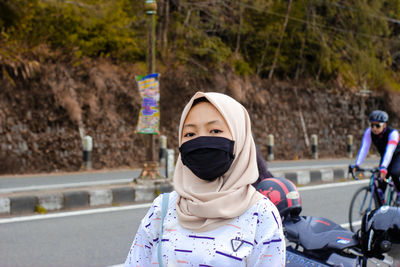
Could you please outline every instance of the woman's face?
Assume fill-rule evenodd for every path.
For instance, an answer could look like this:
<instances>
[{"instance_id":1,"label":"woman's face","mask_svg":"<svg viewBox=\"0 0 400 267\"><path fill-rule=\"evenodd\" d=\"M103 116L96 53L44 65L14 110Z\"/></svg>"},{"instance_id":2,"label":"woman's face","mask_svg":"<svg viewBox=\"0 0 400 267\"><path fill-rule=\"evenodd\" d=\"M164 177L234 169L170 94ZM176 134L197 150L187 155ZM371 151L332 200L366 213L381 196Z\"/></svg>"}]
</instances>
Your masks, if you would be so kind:
<instances>
[{"instance_id":1,"label":"woman's face","mask_svg":"<svg viewBox=\"0 0 400 267\"><path fill-rule=\"evenodd\" d=\"M191 108L184 122L182 130L182 144L188 141L201 136L206 136L223 137L233 140L232 135L229 129L228 125L223 117L215 107L211 103L207 102L200 102Z\"/></svg>"}]
</instances>

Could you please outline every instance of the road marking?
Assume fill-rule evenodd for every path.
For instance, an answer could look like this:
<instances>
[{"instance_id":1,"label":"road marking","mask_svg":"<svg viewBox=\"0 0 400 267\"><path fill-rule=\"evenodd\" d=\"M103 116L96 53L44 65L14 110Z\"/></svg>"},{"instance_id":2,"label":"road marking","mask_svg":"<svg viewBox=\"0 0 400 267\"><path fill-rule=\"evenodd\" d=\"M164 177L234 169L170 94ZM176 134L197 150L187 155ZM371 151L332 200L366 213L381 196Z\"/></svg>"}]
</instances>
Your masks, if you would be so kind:
<instances>
[{"instance_id":1,"label":"road marking","mask_svg":"<svg viewBox=\"0 0 400 267\"><path fill-rule=\"evenodd\" d=\"M149 208L153 203L143 203L145 204L140 204L117 207L93 208L88 210L84 210L64 212L60 212L49 214L42 214L29 216L8 218L0 219L0 224L31 221L46 219L60 218L73 216L86 215L101 213L119 211L130 210L144 208ZM298 187L298 191L305 191L317 189L323 189L337 187L347 186L356 184L360 184L369 183L369 178L364 180L336 183L308 186L302 187ZM344 228L349 228L349 223L340 225ZM361 225L361 222L356 222L355 226Z\"/></svg>"},{"instance_id":2,"label":"road marking","mask_svg":"<svg viewBox=\"0 0 400 267\"><path fill-rule=\"evenodd\" d=\"M73 211L67 212L59 212L50 214L36 215L29 216L8 218L0 219L0 224L19 222L32 221L37 220L58 218L74 216L94 214L108 212L128 210L134 209L145 208L149 208L151 205L151 203L146 203L144 204L140 204L117 207L97 208L86 210ZM298 187L298 191L306 191L316 189L323 189L337 187L368 183L369 179L364 180L354 181L347 182L335 183L309 186L302 187ZM348 224L343 228L349 228Z\"/></svg>"},{"instance_id":3,"label":"road marking","mask_svg":"<svg viewBox=\"0 0 400 267\"><path fill-rule=\"evenodd\" d=\"M330 165L313 165L289 166L269 167L268 170L272 172L279 172L291 170L298 171L311 170L336 169L340 169L340 168L344 169L348 168L348 165L338 164L332 164Z\"/></svg>"},{"instance_id":4,"label":"road marking","mask_svg":"<svg viewBox=\"0 0 400 267\"><path fill-rule=\"evenodd\" d=\"M102 185L127 184L133 181L130 177L126 179L118 179L114 180L98 181L88 182L68 183L64 184L42 185L32 186L20 187L12 188L0 189L0 193L7 193L24 192L29 191L46 190L64 188L74 188L85 187Z\"/></svg>"},{"instance_id":5,"label":"road marking","mask_svg":"<svg viewBox=\"0 0 400 267\"><path fill-rule=\"evenodd\" d=\"M330 188L347 186L359 184L365 184L369 183L370 180L368 179L365 179L356 181L343 182L333 183L317 185L307 186L301 187L299 186L297 187L298 191L305 191L317 189L325 189Z\"/></svg>"},{"instance_id":6,"label":"road marking","mask_svg":"<svg viewBox=\"0 0 400 267\"><path fill-rule=\"evenodd\" d=\"M60 218L74 216L94 214L108 212L113 212L120 211L137 209L144 208L149 208L153 203L145 203L143 204L132 205L126 206L118 207L96 208L87 210L83 210L66 212L60 212L52 214L33 215L31 216L17 217L0 219L0 224L31 221L47 219Z\"/></svg>"},{"instance_id":7,"label":"road marking","mask_svg":"<svg viewBox=\"0 0 400 267\"><path fill-rule=\"evenodd\" d=\"M24 192L29 191L46 190L64 188L72 188L85 187L99 185L108 185L125 184L129 183L133 179L128 179L108 180L104 181L84 182L77 183L59 184L36 186L31 186L11 188L0 189L0 193L7 193ZM350 185L358 183L367 183L368 179L363 180L346 182L334 183L320 185L308 186L302 187L298 187L299 191L304 191L309 190L314 188L317 189L323 188L336 187Z\"/></svg>"}]
</instances>

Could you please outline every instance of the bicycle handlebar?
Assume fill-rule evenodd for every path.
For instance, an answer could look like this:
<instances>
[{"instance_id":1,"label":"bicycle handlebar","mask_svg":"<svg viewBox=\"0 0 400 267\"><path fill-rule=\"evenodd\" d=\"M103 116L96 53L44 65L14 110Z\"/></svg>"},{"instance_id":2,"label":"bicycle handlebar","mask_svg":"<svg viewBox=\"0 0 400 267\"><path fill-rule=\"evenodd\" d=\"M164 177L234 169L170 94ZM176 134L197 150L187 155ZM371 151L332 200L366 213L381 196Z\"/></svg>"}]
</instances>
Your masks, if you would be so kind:
<instances>
[{"instance_id":1,"label":"bicycle handlebar","mask_svg":"<svg viewBox=\"0 0 400 267\"><path fill-rule=\"evenodd\" d=\"M348 172L348 174L351 174L353 179L355 180L359 180L358 179L353 171L354 168L356 168L356 172L368 172L372 174L376 174L380 173L380 169L376 167L372 168L362 168L356 167L352 165L349 165Z\"/></svg>"},{"instance_id":2,"label":"bicycle handlebar","mask_svg":"<svg viewBox=\"0 0 400 267\"><path fill-rule=\"evenodd\" d=\"M368 172L377 176L378 179L387 183L387 184L391 184L393 183L390 177L385 179L381 179L379 174L378 176L377 174L381 173L380 172L380 169L376 167L372 168L359 168L359 166L356 170L356 172ZM353 171L354 168L356 168L352 165L349 165L348 174L351 174L353 179L355 180L359 180L358 179Z\"/></svg>"}]
</instances>

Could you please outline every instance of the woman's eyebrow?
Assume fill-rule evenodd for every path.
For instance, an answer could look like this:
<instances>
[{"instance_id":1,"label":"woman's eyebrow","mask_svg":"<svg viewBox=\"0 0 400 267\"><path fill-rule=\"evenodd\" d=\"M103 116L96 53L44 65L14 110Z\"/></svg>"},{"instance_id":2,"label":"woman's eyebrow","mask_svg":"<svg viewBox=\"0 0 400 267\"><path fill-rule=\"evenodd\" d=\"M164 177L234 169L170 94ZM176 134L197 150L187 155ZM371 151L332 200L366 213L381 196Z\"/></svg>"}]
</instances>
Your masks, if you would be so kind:
<instances>
[{"instance_id":1,"label":"woman's eyebrow","mask_svg":"<svg viewBox=\"0 0 400 267\"><path fill-rule=\"evenodd\" d=\"M183 125L183 128L194 128L197 126L194 124L187 124Z\"/></svg>"},{"instance_id":2,"label":"woman's eyebrow","mask_svg":"<svg viewBox=\"0 0 400 267\"><path fill-rule=\"evenodd\" d=\"M220 120L212 120L214 121L210 121L206 123L206 125L217 124L222 124L224 123Z\"/></svg>"},{"instance_id":3,"label":"woman's eyebrow","mask_svg":"<svg viewBox=\"0 0 400 267\"><path fill-rule=\"evenodd\" d=\"M207 122L206 125L210 125L215 124L223 125L223 122L220 120L214 120ZM185 124L184 126L183 124L183 129L186 128L195 128L198 126L195 124Z\"/></svg>"}]
</instances>

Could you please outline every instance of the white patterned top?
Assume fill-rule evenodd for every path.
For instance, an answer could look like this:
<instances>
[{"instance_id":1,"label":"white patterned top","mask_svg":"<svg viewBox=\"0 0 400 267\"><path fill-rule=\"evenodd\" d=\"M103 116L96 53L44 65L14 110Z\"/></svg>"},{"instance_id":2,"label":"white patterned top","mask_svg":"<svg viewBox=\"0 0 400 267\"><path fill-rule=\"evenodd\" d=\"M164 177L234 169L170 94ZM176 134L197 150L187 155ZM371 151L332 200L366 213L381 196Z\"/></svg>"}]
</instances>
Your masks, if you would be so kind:
<instances>
[{"instance_id":1,"label":"white patterned top","mask_svg":"<svg viewBox=\"0 0 400 267\"><path fill-rule=\"evenodd\" d=\"M178 194L174 191L170 193L168 210L164 220L164 235L159 237L160 228L162 199L161 195L155 199L152 206L142 220L126 260L125 267L137 267L158 266L158 256L157 251L161 238L162 250L162 260L164 266L198 266L202 267L213 266L267 266L278 267L285 266L285 242L280 215L276 207L266 198L259 201L243 214L224 226L211 231L198 233L185 229L179 225L175 205Z\"/></svg>"}]
</instances>

